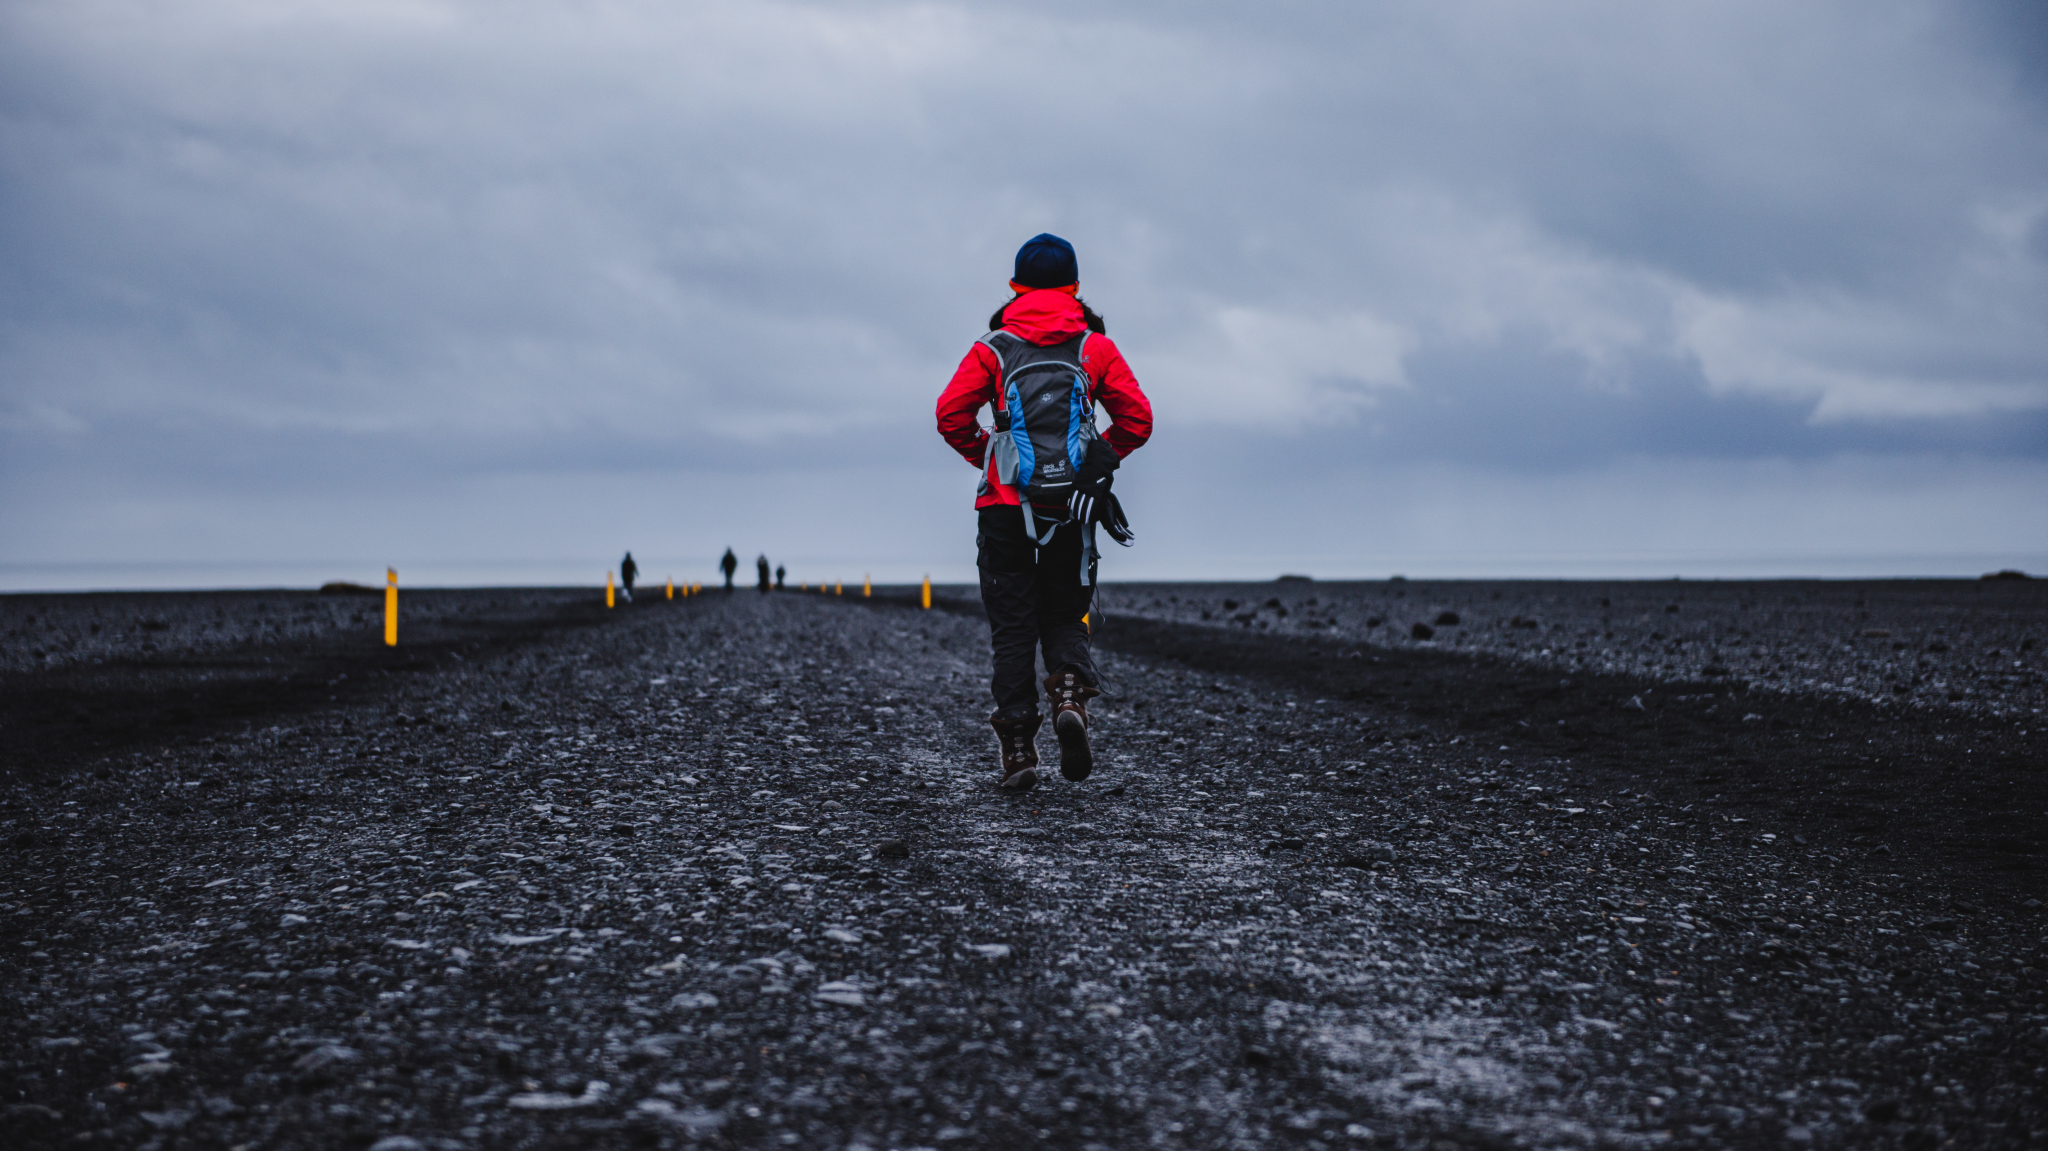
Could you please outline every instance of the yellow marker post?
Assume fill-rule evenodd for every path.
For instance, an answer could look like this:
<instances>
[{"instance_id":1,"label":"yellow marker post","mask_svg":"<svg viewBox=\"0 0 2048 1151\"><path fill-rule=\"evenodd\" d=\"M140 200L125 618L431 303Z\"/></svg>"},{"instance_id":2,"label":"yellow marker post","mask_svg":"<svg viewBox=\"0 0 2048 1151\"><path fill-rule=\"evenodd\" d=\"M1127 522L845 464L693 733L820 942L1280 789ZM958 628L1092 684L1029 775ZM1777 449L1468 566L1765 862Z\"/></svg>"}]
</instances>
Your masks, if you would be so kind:
<instances>
[{"instance_id":1,"label":"yellow marker post","mask_svg":"<svg viewBox=\"0 0 2048 1151\"><path fill-rule=\"evenodd\" d=\"M614 592L613 577L611 572L607 570L605 590L605 606L609 609L614 608Z\"/></svg>"},{"instance_id":2,"label":"yellow marker post","mask_svg":"<svg viewBox=\"0 0 2048 1151\"><path fill-rule=\"evenodd\" d=\"M666 598L673 601L675 589L672 576L667 578L666 589Z\"/></svg>"},{"instance_id":3,"label":"yellow marker post","mask_svg":"<svg viewBox=\"0 0 2048 1151\"><path fill-rule=\"evenodd\" d=\"M387 568L387 585L385 594L384 641L387 646L397 646L398 616L398 595L396 569Z\"/></svg>"},{"instance_id":4,"label":"yellow marker post","mask_svg":"<svg viewBox=\"0 0 2048 1151\"><path fill-rule=\"evenodd\" d=\"M864 573L862 588L862 594L863 598L867 598L871 597L871 580L869 575Z\"/></svg>"},{"instance_id":5,"label":"yellow marker post","mask_svg":"<svg viewBox=\"0 0 2048 1151\"><path fill-rule=\"evenodd\" d=\"M835 582L834 589L834 595L843 595L843 582Z\"/></svg>"},{"instance_id":6,"label":"yellow marker post","mask_svg":"<svg viewBox=\"0 0 2048 1151\"><path fill-rule=\"evenodd\" d=\"M924 578L922 586L922 607L927 610L932 607L931 583L928 574Z\"/></svg>"}]
</instances>

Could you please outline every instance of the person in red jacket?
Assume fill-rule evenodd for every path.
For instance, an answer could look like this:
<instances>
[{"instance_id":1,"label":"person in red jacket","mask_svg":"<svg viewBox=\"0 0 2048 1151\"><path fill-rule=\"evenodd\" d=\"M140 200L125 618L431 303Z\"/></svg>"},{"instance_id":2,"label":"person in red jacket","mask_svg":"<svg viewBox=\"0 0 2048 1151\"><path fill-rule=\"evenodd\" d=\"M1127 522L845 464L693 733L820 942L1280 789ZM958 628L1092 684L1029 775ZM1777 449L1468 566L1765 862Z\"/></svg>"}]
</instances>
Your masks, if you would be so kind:
<instances>
[{"instance_id":1,"label":"person in red jacket","mask_svg":"<svg viewBox=\"0 0 2048 1151\"><path fill-rule=\"evenodd\" d=\"M1099 316L1078 296L1078 264L1070 243L1045 233L1025 243L1016 256L1011 300L990 319L990 332L970 349L936 403L938 433L982 476L975 503L979 521L977 543L981 593L991 630L995 711L990 720L1000 742L1000 786L1022 792L1038 783L1035 737L1041 723L1035 663L1041 651L1048 676L1041 682L1053 714L1066 779L1085 780L1094 762L1087 738L1086 700L1099 694L1086 623L1095 583L1094 529L1104 510L1083 489L1107 494L1107 469L1075 466L1074 494L1050 503L1044 483L1029 488L1040 496L1029 500L1017 465L1007 401L1021 364L1043 369L1056 361L1075 382L1074 413L1094 440L1093 409L1099 406L1112 422L1099 436L1109 470L1151 435L1151 406ZM1041 443L1036 474L1058 473L1068 463ZM976 415L984 405L994 409L997 430L981 427Z\"/></svg>"}]
</instances>

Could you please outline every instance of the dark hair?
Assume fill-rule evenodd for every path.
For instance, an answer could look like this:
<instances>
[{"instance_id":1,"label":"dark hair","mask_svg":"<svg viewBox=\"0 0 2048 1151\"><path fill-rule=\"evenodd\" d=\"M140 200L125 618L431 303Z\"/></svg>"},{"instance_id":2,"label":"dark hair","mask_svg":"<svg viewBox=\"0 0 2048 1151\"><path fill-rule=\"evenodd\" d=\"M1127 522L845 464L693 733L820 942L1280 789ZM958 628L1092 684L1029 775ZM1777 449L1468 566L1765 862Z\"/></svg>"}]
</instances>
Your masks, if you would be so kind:
<instances>
[{"instance_id":1,"label":"dark hair","mask_svg":"<svg viewBox=\"0 0 2048 1151\"><path fill-rule=\"evenodd\" d=\"M1089 330L1097 334L1106 334L1104 319L1077 295L1075 298L1082 308L1084 323ZM1013 296L1012 300L999 307L991 317L989 323L989 331L1002 329L1004 314L1010 304L1021 296Z\"/></svg>"}]
</instances>

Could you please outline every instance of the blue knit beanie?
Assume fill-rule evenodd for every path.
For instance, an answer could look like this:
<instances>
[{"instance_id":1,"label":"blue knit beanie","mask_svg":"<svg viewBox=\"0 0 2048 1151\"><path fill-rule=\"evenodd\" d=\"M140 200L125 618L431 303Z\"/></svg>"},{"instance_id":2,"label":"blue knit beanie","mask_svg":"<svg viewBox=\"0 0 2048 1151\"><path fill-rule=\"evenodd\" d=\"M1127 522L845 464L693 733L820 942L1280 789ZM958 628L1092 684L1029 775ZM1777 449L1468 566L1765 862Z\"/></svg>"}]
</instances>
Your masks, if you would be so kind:
<instances>
[{"instance_id":1,"label":"blue knit beanie","mask_svg":"<svg viewBox=\"0 0 2048 1151\"><path fill-rule=\"evenodd\" d=\"M1016 254L1014 281L1028 288L1057 288L1078 283L1077 261L1072 245L1060 237L1042 232L1025 243Z\"/></svg>"}]
</instances>

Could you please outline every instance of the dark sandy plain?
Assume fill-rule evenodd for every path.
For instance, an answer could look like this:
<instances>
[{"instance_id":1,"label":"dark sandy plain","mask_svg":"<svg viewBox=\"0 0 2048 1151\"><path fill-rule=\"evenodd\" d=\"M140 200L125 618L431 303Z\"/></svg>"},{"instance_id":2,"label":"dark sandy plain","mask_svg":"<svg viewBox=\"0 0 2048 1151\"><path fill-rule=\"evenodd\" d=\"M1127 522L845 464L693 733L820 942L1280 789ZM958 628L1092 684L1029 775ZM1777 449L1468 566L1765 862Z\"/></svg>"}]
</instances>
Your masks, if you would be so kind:
<instances>
[{"instance_id":1,"label":"dark sandy plain","mask_svg":"<svg viewBox=\"0 0 2048 1151\"><path fill-rule=\"evenodd\" d=\"M994 791L978 604L953 588L927 613L894 588L872 599L744 592L605 610L591 591L408 592L403 647L380 646L375 599L292 593L0 596L0 1144L9 1147L377 1148L614 1147L992 1148L2035 1147L2048 1135L2045 694L2048 591L2041 583L1412 583L1110 586L1103 601L1096 776L1011 798Z\"/></svg>"}]
</instances>

